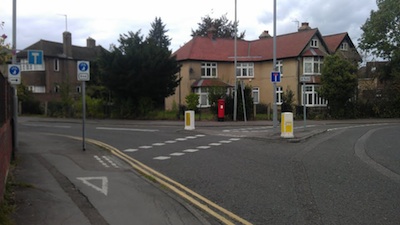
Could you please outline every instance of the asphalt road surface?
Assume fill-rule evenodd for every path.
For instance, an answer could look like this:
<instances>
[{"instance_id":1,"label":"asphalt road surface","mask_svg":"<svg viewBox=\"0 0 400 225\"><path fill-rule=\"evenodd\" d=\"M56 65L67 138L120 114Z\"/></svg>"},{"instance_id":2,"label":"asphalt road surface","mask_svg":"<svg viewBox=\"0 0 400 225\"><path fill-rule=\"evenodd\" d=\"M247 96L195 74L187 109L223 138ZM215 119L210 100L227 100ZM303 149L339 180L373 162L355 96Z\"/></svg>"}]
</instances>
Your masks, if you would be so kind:
<instances>
[{"instance_id":1,"label":"asphalt road surface","mask_svg":"<svg viewBox=\"0 0 400 225\"><path fill-rule=\"evenodd\" d=\"M114 147L131 158L135 159L176 181L220 206L230 211L253 224L398 224L400 219L400 126L396 123L364 123L343 122L335 124L316 123L311 126L326 131L298 143L290 143L280 138L260 138L261 132L271 132L271 126L210 126L186 132L181 125L173 125L165 123L91 121L87 125L86 138L95 139ZM33 132L48 132L67 135L80 136L81 132L79 121L38 120L22 119L20 123L21 129ZM257 138L252 137L249 132L256 134Z\"/></svg>"}]
</instances>

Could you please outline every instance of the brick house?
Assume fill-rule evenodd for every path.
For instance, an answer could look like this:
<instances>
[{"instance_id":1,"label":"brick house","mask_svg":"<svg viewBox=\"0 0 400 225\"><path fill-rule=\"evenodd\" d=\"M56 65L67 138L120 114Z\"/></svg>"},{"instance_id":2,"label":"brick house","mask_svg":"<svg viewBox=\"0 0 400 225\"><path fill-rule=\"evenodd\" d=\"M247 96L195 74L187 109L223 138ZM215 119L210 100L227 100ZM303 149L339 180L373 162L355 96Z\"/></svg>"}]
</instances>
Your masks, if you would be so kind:
<instances>
[{"instance_id":1,"label":"brick house","mask_svg":"<svg viewBox=\"0 0 400 225\"><path fill-rule=\"evenodd\" d=\"M309 107L326 107L327 102L319 96L317 92L320 82L320 77L323 64L323 60L326 55L337 53L343 57L355 63L362 60L347 33L323 36L317 28L311 28L308 23L303 23L297 32L280 35L276 37L277 47L277 67L282 75L281 82L277 84L277 104L282 105L282 94L289 89L295 94L295 105L301 105L305 104ZM207 89L213 85L224 86L229 90L235 85L234 64L234 39L214 38L211 28L208 35L194 37L173 54L182 65L180 73L181 83L175 94L166 99L166 109L169 110L180 103L184 104L186 95L192 92L199 93L201 107L209 107ZM269 35L268 31L264 31L257 40L250 41L244 40L237 40L237 79L252 87L253 91L253 100L255 104L264 104L271 107L273 100L273 84L271 80L271 72L273 68L273 38ZM310 81L304 85L300 81L300 76L308 76ZM302 91L304 87L305 96Z\"/></svg>"},{"instance_id":2,"label":"brick house","mask_svg":"<svg viewBox=\"0 0 400 225\"><path fill-rule=\"evenodd\" d=\"M17 58L21 65L21 81L33 94L35 98L45 105L50 101L55 101L60 100L60 86L67 83L70 87L72 97L80 97L79 93L81 92L81 81L77 81L77 61L81 60L88 61L93 61L99 54L103 48L100 46L96 46L95 40L89 37L87 40L87 46L84 47L72 45L72 36L70 32L67 31L63 33L63 43L59 43L45 40L41 40L24 49L17 54ZM28 50L43 50L43 64L41 65L28 64L27 53Z\"/></svg>"}]
</instances>

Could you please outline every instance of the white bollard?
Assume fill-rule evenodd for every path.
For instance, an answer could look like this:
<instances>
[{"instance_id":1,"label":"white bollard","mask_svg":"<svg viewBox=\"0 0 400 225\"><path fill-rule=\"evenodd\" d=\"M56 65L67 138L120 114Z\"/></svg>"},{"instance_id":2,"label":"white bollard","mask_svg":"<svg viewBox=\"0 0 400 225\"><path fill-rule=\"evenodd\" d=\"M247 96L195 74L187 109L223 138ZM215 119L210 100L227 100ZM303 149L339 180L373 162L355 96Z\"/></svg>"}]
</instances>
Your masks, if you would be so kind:
<instances>
[{"instance_id":1,"label":"white bollard","mask_svg":"<svg viewBox=\"0 0 400 225\"><path fill-rule=\"evenodd\" d=\"M185 130L194 130L195 128L195 112L192 110L188 110L190 111L185 111Z\"/></svg>"},{"instance_id":2,"label":"white bollard","mask_svg":"<svg viewBox=\"0 0 400 225\"><path fill-rule=\"evenodd\" d=\"M293 113L289 112L283 112L285 113L281 113L281 137L286 138L294 138L293 129Z\"/></svg>"}]
</instances>

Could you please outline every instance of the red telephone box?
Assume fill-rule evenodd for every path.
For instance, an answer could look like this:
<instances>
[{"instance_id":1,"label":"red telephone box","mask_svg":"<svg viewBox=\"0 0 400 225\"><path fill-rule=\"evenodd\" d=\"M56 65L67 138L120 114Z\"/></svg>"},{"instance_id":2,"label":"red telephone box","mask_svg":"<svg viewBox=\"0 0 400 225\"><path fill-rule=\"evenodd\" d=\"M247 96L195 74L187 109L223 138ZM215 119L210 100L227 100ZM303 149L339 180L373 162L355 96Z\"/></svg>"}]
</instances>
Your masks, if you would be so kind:
<instances>
[{"instance_id":1,"label":"red telephone box","mask_svg":"<svg viewBox=\"0 0 400 225\"><path fill-rule=\"evenodd\" d=\"M223 99L219 99L218 102L218 121L224 121L225 111L225 100Z\"/></svg>"}]
</instances>

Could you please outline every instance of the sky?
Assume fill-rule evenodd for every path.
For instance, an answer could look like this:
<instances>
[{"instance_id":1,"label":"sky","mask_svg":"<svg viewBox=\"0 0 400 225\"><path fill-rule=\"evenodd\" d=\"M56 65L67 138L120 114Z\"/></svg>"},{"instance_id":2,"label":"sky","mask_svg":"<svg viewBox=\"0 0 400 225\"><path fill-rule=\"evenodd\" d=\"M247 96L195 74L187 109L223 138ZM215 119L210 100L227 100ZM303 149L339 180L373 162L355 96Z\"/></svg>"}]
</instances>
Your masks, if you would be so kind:
<instances>
[{"instance_id":1,"label":"sky","mask_svg":"<svg viewBox=\"0 0 400 225\"><path fill-rule=\"evenodd\" d=\"M230 21L235 21L235 0L208 0L194 1L172 0L167 1L159 0L130 1L122 0L102 1L91 0L17 0L17 35L16 49L23 49L42 39L62 43L62 33L67 30L72 33L72 45L86 46L86 39L90 37L96 40L96 45L100 45L107 49L113 44L118 46L118 39L121 34L140 31L142 35L146 37L156 17L160 17L167 30L166 34L171 40L170 50L175 51L191 40L191 30L196 30L203 17L208 15L212 18L219 18L225 14ZM369 17L371 10L377 10L376 0L277 0L277 35L295 32L301 22L308 22L311 28L318 28L322 35L327 35L348 32L356 47L362 34L361 27ZM237 9L238 31L241 32L245 31L245 40L257 40L259 36L266 29L273 36L273 0L236 0ZM0 35L4 34L8 36L6 43L12 43L12 10L13 0L0 0L0 23L4 21L4 27L0 31Z\"/></svg>"}]
</instances>

